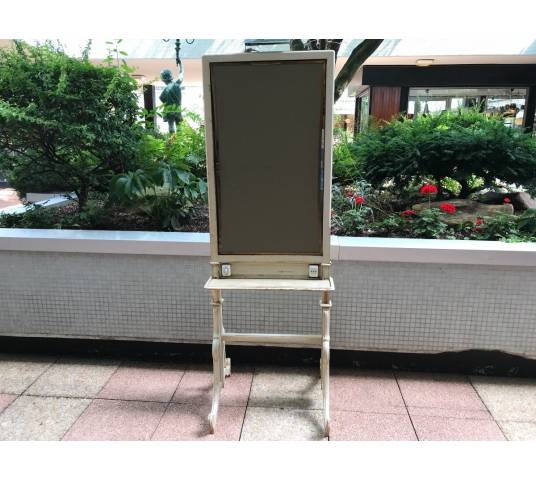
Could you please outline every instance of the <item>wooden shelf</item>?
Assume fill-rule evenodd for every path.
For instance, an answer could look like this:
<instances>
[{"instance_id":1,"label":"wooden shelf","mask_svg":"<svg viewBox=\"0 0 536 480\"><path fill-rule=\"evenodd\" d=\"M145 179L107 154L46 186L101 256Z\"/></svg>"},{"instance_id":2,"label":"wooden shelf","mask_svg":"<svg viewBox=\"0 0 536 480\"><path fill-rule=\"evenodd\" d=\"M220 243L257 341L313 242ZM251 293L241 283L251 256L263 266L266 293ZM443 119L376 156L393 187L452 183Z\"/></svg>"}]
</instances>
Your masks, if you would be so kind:
<instances>
[{"instance_id":1,"label":"wooden shelf","mask_svg":"<svg viewBox=\"0 0 536 480\"><path fill-rule=\"evenodd\" d=\"M291 290L314 291L330 291L334 290L334 285L332 277L328 280L304 279L239 279L234 278L221 279L210 278L206 283L204 288L212 290Z\"/></svg>"}]
</instances>

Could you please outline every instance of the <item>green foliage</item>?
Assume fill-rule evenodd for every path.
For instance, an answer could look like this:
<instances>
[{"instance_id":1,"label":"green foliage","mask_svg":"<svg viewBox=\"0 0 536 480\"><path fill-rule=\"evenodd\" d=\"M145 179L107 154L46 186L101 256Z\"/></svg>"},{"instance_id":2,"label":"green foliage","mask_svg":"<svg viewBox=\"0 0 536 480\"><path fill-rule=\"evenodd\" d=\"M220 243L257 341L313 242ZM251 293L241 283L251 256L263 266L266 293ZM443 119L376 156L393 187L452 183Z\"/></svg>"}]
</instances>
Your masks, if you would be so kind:
<instances>
[{"instance_id":1,"label":"green foliage","mask_svg":"<svg viewBox=\"0 0 536 480\"><path fill-rule=\"evenodd\" d=\"M352 235L358 234L363 232L367 225L367 221L370 216L371 211L369 207L358 206L358 207L350 209L343 213L341 217L342 227L345 231Z\"/></svg>"},{"instance_id":2,"label":"green foliage","mask_svg":"<svg viewBox=\"0 0 536 480\"><path fill-rule=\"evenodd\" d=\"M391 213L386 216L381 220L377 222L372 226L380 235L385 236L395 236L404 237L411 236L411 220L403 217L398 213Z\"/></svg>"},{"instance_id":3,"label":"green foliage","mask_svg":"<svg viewBox=\"0 0 536 480\"><path fill-rule=\"evenodd\" d=\"M455 195L459 195L459 194L461 190L461 186L459 182L449 177L443 177L445 178L441 179L440 186L443 191L447 191Z\"/></svg>"},{"instance_id":4,"label":"green foliage","mask_svg":"<svg viewBox=\"0 0 536 480\"><path fill-rule=\"evenodd\" d=\"M89 63L87 53L80 59L71 58L58 48L48 44L33 46L18 41L13 48L0 50L0 169L6 173L11 184L24 195L29 189L75 191L81 207L85 204L91 191L106 191L113 175L130 170L136 155L141 129L137 122L136 81L128 74L131 70L124 64L99 66Z\"/></svg>"},{"instance_id":5,"label":"green foliage","mask_svg":"<svg viewBox=\"0 0 536 480\"><path fill-rule=\"evenodd\" d=\"M60 213L57 208L46 208L40 205L34 204L29 205L25 212L14 214L0 215L0 228L31 228L64 229L97 228L105 221L108 211L101 200L93 199L89 199L87 203L80 209L75 212L64 213Z\"/></svg>"},{"instance_id":6,"label":"green foliage","mask_svg":"<svg viewBox=\"0 0 536 480\"><path fill-rule=\"evenodd\" d=\"M518 217L518 225L520 231L531 235L536 236L536 208L526 209L526 211Z\"/></svg>"},{"instance_id":7,"label":"green foliage","mask_svg":"<svg viewBox=\"0 0 536 480\"><path fill-rule=\"evenodd\" d=\"M516 129L506 127L499 118L486 116L474 110L461 110L457 112L446 112L409 119L399 118L381 126L372 127L355 138L355 151L357 160L363 164L365 176L376 188L389 188L399 193L416 186L425 179L434 182L443 189L466 197L475 190L494 186L498 180L505 183L522 185L531 190L536 189L536 139Z\"/></svg>"},{"instance_id":8,"label":"green foliage","mask_svg":"<svg viewBox=\"0 0 536 480\"><path fill-rule=\"evenodd\" d=\"M333 181L340 184L344 185L352 183L362 176L362 167L355 154L355 148L353 142L345 131L341 130L335 130L334 133L333 160Z\"/></svg>"},{"instance_id":9,"label":"green foliage","mask_svg":"<svg viewBox=\"0 0 536 480\"><path fill-rule=\"evenodd\" d=\"M368 206L367 202L371 195L370 186L367 182L361 181L357 181L353 185L342 188L336 184L332 188L332 222L336 232L348 235L361 234L375 216L372 208ZM356 197L362 199L363 203L356 202Z\"/></svg>"},{"instance_id":10,"label":"green foliage","mask_svg":"<svg viewBox=\"0 0 536 480\"><path fill-rule=\"evenodd\" d=\"M191 171L195 176L206 179L205 142L204 130L201 123L201 119L197 114L182 110L183 120L177 126L177 132L171 135L144 134L140 143L136 164L139 168L151 170L159 163L164 163L176 168Z\"/></svg>"},{"instance_id":11,"label":"green foliage","mask_svg":"<svg viewBox=\"0 0 536 480\"><path fill-rule=\"evenodd\" d=\"M408 220L411 224L411 228L412 236L419 238L433 238L437 239L446 237L448 233L449 227L442 219L442 213L440 209L436 208L429 208L425 209L413 219Z\"/></svg>"},{"instance_id":12,"label":"green foliage","mask_svg":"<svg viewBox=\"0 0 536 480\"><path fill-rule=\"evenodd\" d=\"M515 215L502 214L489 217L484 217L482 225L476 230L472 238L481 240L521 241L523 234L520 233L518 223L518 219Z\"/></svg>"},{"instance_id":13,"label":"green foliage","mask_svg":"<svg viewBox=\"0 0 536 480\"><path fill-rule=\"evenodd\" d=\"M332 213L339 215L349 208L350 208L347 197L344 188L337 184L332 184L332 190L331 201Z\"/></svg>"},{"instance_id":14,"label":"green foliage","mask_svg":"<svg viewBox=\"0 0 536 480\"><path fill-rule=\"evenodd\" d=\"M458 225L448 225L444 220L444 214L439 208L427 208L419 212L408 210L401 212L394 212L386 214L380 219L374 219L374 213L379 213L369 206L368 210L353 208L348 209L340 199L344 197L336 189L333 198L337 199L332 214L332 230L334 234L345 235L358 235L363 234L372 236L412 238L447 239L482 240L516 242L532 242L536 240L536 209L528 210L520 216L503 214L490 217L484 217L479 224L468 222ZM372 198L374 194L369 194L367 198Z\"/></svg>"},{"instance_id":15,"label":"green foliage","mask_svg":"<svg viewBox=\"0 0 536 480\"><path fill-rule=\"evenodd\" d=\"M0 228L57 228L53 213L51 210L38 205L32 205L25 212L14 214L6 214L0 215Z\"/></svg>"},{"instance_id":16,"label":"green foliage","mask_svg":"<svg viewBox=\"0 0 536 480\"><path fill-rule=\"evenodd\" d=\"M188 217L194 205L206 202L207 189L205 159L205 139L200 117L194 113L182 111L183 119L177 126L177 132L171 135L143 134L136 163L139 168L117 176L111 183L112 201L132 206L166 229L178 229Z\"/></svg>"},{"instance_id":17,"label":"green foliage","mask_svg":"<svg viewBox=\"0 0 536 480\"><path fill-rule=\"evenodd\" d=\"M26 162L13 161L8 168L7 173L11 187L15 188L20 197L25 197L28 192L43 192L50 193L71 192L72 189L67 188L64 177L58 172L49 171L45 173L41 171L35 166Z\"/></svg>"},{"instance_id":18,"label":"green foliage","mask_svg":"<svg viewBox=\"0 0 536 480\"><path fill-rule=\"evenodd\" d=\"M206 201L207 185L205 180L197 177L191 172L188 163L181 164L182 168L173 166L163 161L158 161L152 167L145 170L140 169L117 176L112 182L112 199L123 204L133 206L158 223L165 229L178 229L188 215L192 207L197 203Z\"/></svg>"}]
</instances>

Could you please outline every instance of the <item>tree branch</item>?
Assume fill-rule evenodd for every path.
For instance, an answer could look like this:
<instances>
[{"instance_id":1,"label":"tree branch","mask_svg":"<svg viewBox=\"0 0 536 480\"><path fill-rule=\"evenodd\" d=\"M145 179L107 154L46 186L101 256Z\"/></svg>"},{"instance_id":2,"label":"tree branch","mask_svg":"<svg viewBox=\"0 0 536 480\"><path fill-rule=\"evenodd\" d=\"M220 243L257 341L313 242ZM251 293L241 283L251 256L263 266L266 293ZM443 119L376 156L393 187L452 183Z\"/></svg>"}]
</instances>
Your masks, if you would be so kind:
<instances>
[{"instance_id":1,"label":"tree branch","mask_svg":"<svg viewBox=\"0 0 536 480\"><path fill-rule=\"evenodd\" d=\"M344 39L327 39L325 48L329 50L333 50L335 53L335 57L337 58L338 53L343 40Z\"/></svg>"},{"instance_id":2,"label":"tree branch","mask_svg":"<svg viewBox=\"0 0 536 480\"><path fill-rule=\"evenodd\" d=\"M336 102L340 97L361 65L373 54L383 41L382 39L366 39L361 42L351 53L343 67L337 76L335 83L334 101Z\"/></svg>"},{"instance_id":3,"label":"tree branch","mask_svg":"<svg viewBox=\"0 0 536 480\"><path fill-rule=\"evenodd\" d=\"M305 46L302 40L300 39L291 39L289 43L290 49L292 51L301 51L305 50Z\"/></svg>"},{"instance_id":4,"label":"tree branch","mask_svg":"<svg viewBox=\"0 0 536 480\"><path fill-rule=\"evenodd\" d=\"M340 97L361 65L366 61L369 56L373 54L383 41L380 39L366 39L354 48L343 67L339 73L335 81L334 101L336 102ZM334 50L336 59L343 39L308 39L305 43L300 39L289 39L290 50L294 51L313 50L321 49Z\"/></svg>"}]
</instances>

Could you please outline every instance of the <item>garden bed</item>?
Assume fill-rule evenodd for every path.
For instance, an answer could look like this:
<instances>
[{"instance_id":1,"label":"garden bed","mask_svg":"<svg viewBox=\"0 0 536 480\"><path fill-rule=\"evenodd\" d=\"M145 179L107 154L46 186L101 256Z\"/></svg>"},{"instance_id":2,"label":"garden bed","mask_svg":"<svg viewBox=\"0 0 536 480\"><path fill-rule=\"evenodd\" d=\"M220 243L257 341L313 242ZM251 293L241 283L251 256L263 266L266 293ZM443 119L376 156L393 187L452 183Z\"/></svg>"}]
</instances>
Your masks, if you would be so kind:
<instances>
[{"instance_id":1,"label":"garden bed","mask_svg":"<svg viewBox=\"0 0 536 480\"><path fill-rule=\"evenodd\" d=\"M412 205L400 212L393 211L387 212L380 210L392 207L381 205L382 200L377 194L360 194L354 185L343 190L335 186L334 191L331 234L340 236L359 237L414 238L472 240L501 240L515 242L536 240L536 211L532 209L512 215L513 209L511 205L489 205L479 204L481 211L495 213L495 208L510 207L492 216L477 217L474 213L463 214L461 205L466 205L468 201L435 202L430 209L427 203ZM199 203L191 207L181 222L163 228L161 223L140 210L120 205L108 204L101 198L90 202L90 207L80 212L76 203L50 208L34 207L23 213L0 214L0 228L46 228L90 230L208 232L209 223L207 205ZM443 211L445 205L455 210ZM382 218L373 217L379 210Z\"/></svg>"}]
</instances>

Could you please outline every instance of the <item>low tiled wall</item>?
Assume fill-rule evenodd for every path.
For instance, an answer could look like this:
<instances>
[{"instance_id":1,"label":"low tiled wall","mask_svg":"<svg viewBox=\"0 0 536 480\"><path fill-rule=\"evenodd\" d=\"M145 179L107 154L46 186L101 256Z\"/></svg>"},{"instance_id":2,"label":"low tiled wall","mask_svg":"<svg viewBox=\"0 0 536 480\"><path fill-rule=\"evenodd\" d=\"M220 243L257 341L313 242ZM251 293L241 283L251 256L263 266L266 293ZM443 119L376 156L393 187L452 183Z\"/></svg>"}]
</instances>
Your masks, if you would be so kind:
<instances>
[{"instance_id":1,"label":"low tiled wall","mask_svg":"<svg viewBox=\"0 0 536 480\"><path fill-rule=\"evenodd\" d=\"M536 358L536 246L531 244L509 244L489 242L354 238L332 237L333 274L336 288L333 298L332 348L428 353L472 349L496 350ZM209 275L207 234L140 232L101 232L0 229L0 335L133 339L178 342L210 342L212 321L208 293L202 288ZM320 326L319 295L288 292L225 292L224 312L227 329L254 332L317 333Z\"/></svg>"}]
</instances>

